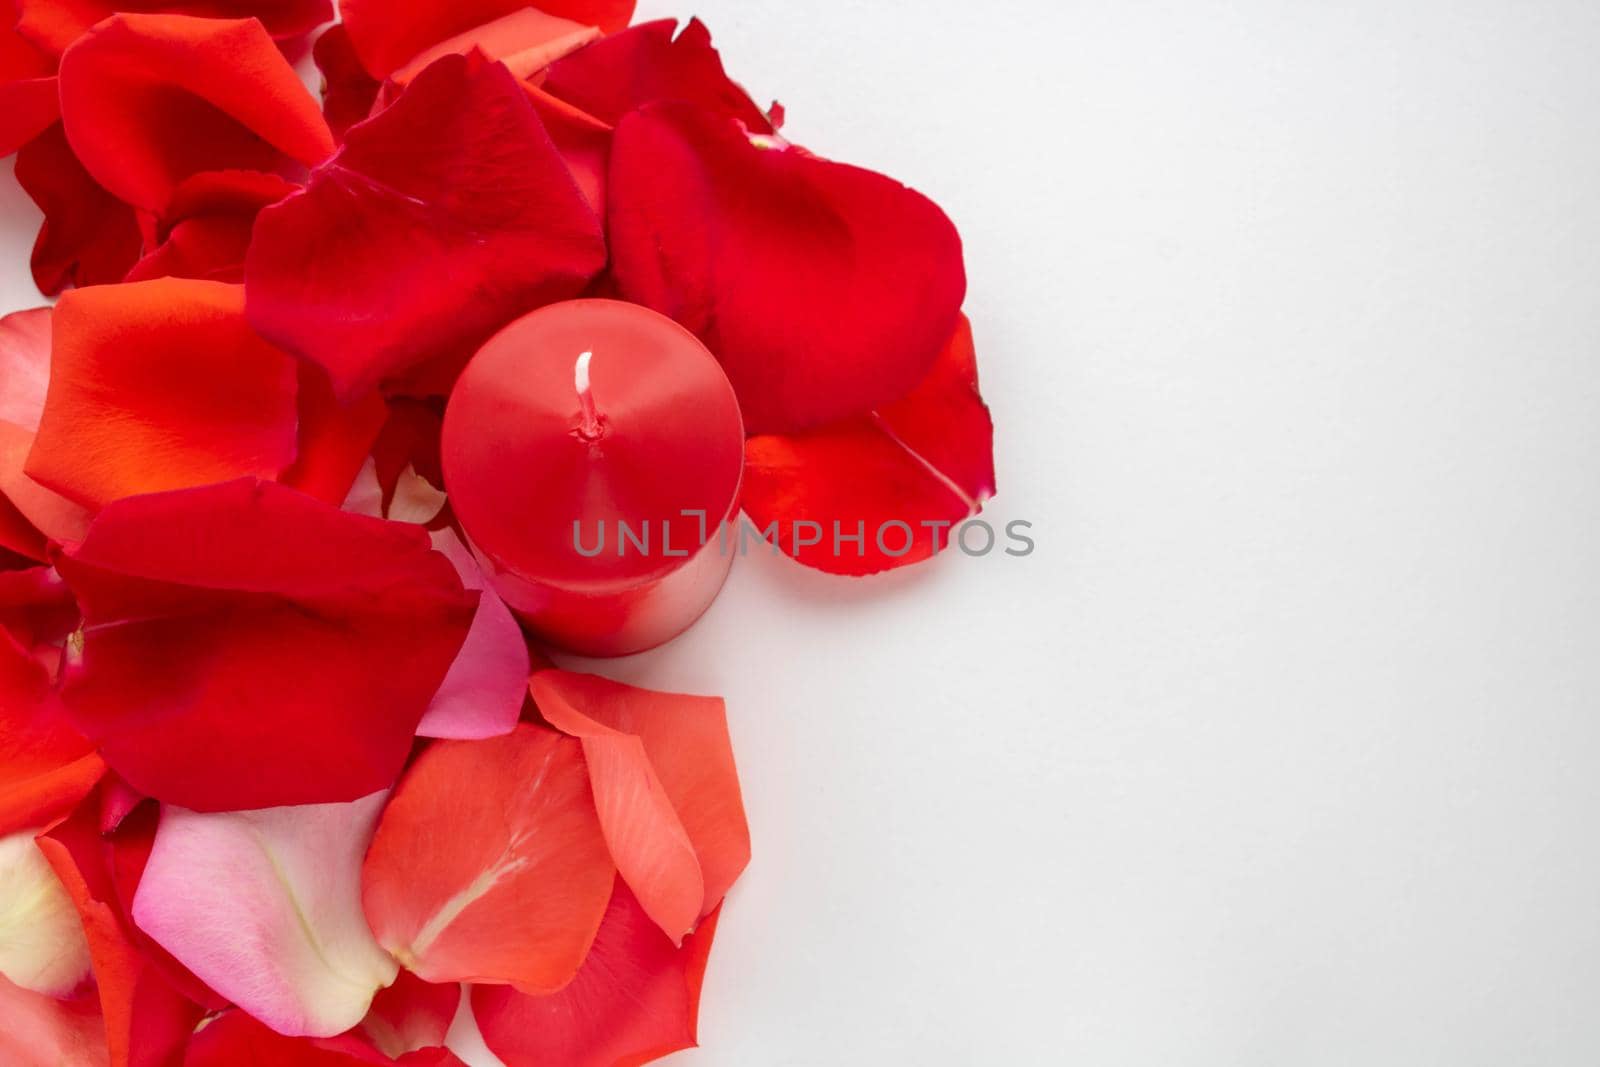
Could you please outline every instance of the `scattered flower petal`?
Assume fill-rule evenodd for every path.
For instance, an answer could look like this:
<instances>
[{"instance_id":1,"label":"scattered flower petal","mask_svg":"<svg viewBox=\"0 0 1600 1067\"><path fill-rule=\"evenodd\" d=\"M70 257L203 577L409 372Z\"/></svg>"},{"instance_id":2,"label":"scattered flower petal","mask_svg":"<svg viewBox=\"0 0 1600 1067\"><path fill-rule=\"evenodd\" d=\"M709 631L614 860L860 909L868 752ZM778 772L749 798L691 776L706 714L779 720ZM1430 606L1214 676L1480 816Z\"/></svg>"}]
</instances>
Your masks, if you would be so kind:
<instances>
[{"instance_id":1,"label":"scattered flower petal","mask_svg":"<svg viewBox=\"0 0 1600 1067\"><path fill-rule=\"evenodd\" d=\"M234 169L277 172L315 165L333 153L335 145L319 107L258 21L213 19L161 14L120 14L101 22L65 50L60 65L61 110L68 140L87 171L118 198L148 211L163 212L180 184L195 173Z\"/></svg>"},{"instance_id":2,"label":"scattered flower petal","mask_svg":"<svg viewBox=\"0 0 1600 1067\"><path fill-rule=\"evenodd\" d=\"M417 724L465 639L476 602L421 530L342 512L280 485L243 480L205 488L131 498L106 507L81 544L67 548L57 565L81 604L87 622L80 654L67 662L64 697L75 724L97 743L110 765L135 788L160 799L203 810L227 810L353 800L390 785L407 756Z\"/></svg>"},{"instance_id":3,"label":"scattered flower petal","mask_svg":"<svg viewBox=\"0 0 1600 1067\"><path fill-rule=\"evenodd\" d=\"M168 805L163 810L153 849L132 907L136 924L211 987L283 1035L331 1037L359 1024L378 990L395 979L397 964L376 944L361 912L360 865L386 794L379 793L354 802L268 809L250 812L203 814Z\"/></svg>"},{"instance_id":4,"label":"scattered flower petal","mask_svg":"<svg viewBox=\"0 0 1600 1067\"><path fill-rule=\"evenodd\" d=\"M431 535L435 549L452 562L466 589L481 591L478 608L465 643L418 728L418 736L464 740L484 739L509 733L518 722L527 692L527 681L531 668L527 642L519 625L499 596L489 587L474 556L453 531L446 528Z\"/></svg>"},{"instance_id":5,"label":"scattered flower petal","mask_svg":"<svg viewBox=\"0 0 1600 1067\"><path fill-rule=\"evenodd\" d=\"M757 435L748 441L741 503L754 524L764 532L776 526L777 542L787 554L807 565L831 573L863 575L928 559L946 546L953 528L977 513L995 490L991 419L978 391L970 325L963 319L929 376L908 396L871 414L795 435ZM836 522L843 533L837 551L833 541Z\"/></svg>"},{"instance_id":6,"label":"scattered flower petal","mask_svg":"<svg viewBox=\"0 0 1600 1067\"><path fill-rule=\"evenodd\" d=\"M612 1067L642 1064L697 1044L697 1018L701 986L716 927L715 913L678 948L660 931L620 880L588 959L571 984L556 994L540 997L526 995L506 987L479 986L473 990L473 1010L488 1047L509 1067Z\"/></svg>"},{"instance_id":7,"label":"scattered flower petal","mask_svg":"<svg viewBox=\"0 0 1600 1067\"><path fill-rule=\"evenodd\" d=\"M365 911L379 942L412 971L430 982L470 981L512 984L529 991L550 992L565 986L583 962L606 907L615 871L602 836L579 743L544 728L523 724L506 736L487 740L436 742L418 757L396 788L366 859L363 884Z\"/></svg>"},{"instance_id":8,"label":"scattered flower petal","mask_svg":"<svg viewBox=\"0 0 1600 1067\"><path fill-rule=\"evenodd\" d=\"M389 108L349 131L340 154L313 174L305 191L261 212L247 264L248 314L262 335L326 368L341 396L353 396L432 359L465 359L493 332L532 306L577 295L606 262L600 228L521 88L503 67L476 57L450 56L424 71Z\"/></svg>"},{"instance_id":9,"label":"scattered flower petal","mask_svg":"<svg viewBox=\"0 0 1600 1067\"><path fill-rule=\"evenodd\" d=\"M25 473L43 485L94 509L122 497L208 484L247 475L276 477L294 457L296 369L292 359L260 339L245 321L243 288L210 281L164 279L76 291L63 297L55 312L53 357L49 393Z\"/></svg>"},{"instance_id":10,"label":"scattered flower petal","mask_svg":"<svg viewBox=\"0 0 1600 1067\"><path fill-rule=\"evenodd\" d=\"M90 975L90 958L88 945L71 898L34 840L34 831L24 831L0 837L0 975L24 989L57 997L68 996Z\"/></svg>"},{"instance_id":11,"label":"scattered flower petal","mask_svg":"<svg viewBox=\"0 0 1600 1067\"><path fill-rule=\"evenodd\" d=\"M624 28L632 16L636 0L542 0L532 6L526 0L460 0L454 3L440 3L435 0L343 0L342 9L344 24L355 50L373 78L385 79L426 51L446 41L530 6L538 8L539 12L612 33Z\"/></svg>"},{"instance_id":12,"label":"scattered flower petal","mask_svg":"<svg viewBox=\"0 0 1600 1067\"><path fill-rule=\"evenodd\" d=\"M924 378L956 324L965 288L960 239L943 212L923 196L880 174L818 158L789 145L753 141L734 119L673 101L647 107L622 119L614 137L607 204L614 274L624 297L667 314L697 333L722 362L739 395L747 426L755 433L790 432L865 413L902 397Z\"/></svg>"},{"instance_id":13,"label":"scattered flower petal","mask_svg":"<svg viewBox=\"0 0 1600 1067\"><path fill-rule=\"evenodd\" d=\"M84 168L68 144L60 124L55 124L20 149L14 169L19 183L45 215L32 253L31 266L36 285L45 295L54 295L66 288L108 284L121 280L139 259L143 242L135 212L102 187Z\"/></svg>"}]
</instances>

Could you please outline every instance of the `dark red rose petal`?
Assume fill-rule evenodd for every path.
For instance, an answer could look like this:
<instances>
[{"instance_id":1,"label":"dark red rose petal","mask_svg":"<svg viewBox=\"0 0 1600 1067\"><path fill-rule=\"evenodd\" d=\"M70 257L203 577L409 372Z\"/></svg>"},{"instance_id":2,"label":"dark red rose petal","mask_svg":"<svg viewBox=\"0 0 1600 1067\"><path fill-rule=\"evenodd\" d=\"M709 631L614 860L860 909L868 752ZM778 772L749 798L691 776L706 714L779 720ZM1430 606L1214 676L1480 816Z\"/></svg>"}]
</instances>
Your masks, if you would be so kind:
<instances>
[{"instance_id":1,"label":"dark red rose petal","mask_svg":"<svg viewBox=\"0 0 1600 1067\"><path fill-rule=\"evenodd\" d=\"M904 396L923 379L955 326L965 288L960 239L951 223L933 202L880 174L820 159L772 138L752 140L734 120L684 104L667 102L632 113L618 125L612 150L608 212L614 275L624 296L675 318L700 336L723 363L737 391L751 432L790 432L865 413Z\"/></svg>"},{"instance_id":2,"label":"dark red rose petal","mask_svg":"<svg viewBox=\"0 0 1600 1067\"><path fill-rule=\"evenodd\" d=\"M148 795L205 812L352 800L389 786L405 760L418 722L465 639L477 601L419 529L348 514L277 484L243 480L204 488L130 498L106 507L81 544L67 549L57 564L88 620L79 654L69 659L63 696L73 720L128 783Z\"/></svg>"},{"instance_id":3,"label":"dark red rose petal","mask_svg":"<svg viewBox=\"0 0 1600 1067\"><path fill-rule=\"evenodd\" d=\"M548 137L525 93L504 67L479 58L450 56L424 71L390 108L350 130L340 155L315 171L306 190L260 213L246 268L249 317L260 333L326 368L340 396L352 396L432 359L464 359L489 335L528 308L576 295L605 264L605 247L599 224Z\"/></svg>"},{"instance_id":4,"label":"dark red rose petal","mask_svg":"<svg viewBox=\"0 0 1600 1067\"><path fill-rule=\"evenodd\" d=\"M86 286L119 282L140 257L143 243L135 211L106 191L84 168L68 144L60 124L54 125L20 149L14 169L19 183L46 216L33 249L31 265L35 282L43 294L53 295L70 286Z\"/></svg>"},{"instance_id":5,"label":"dark red rose petal","mask_svg":"<svg viewBox=\"0 0 1600 1067\"><path fill-rule=\"evenodd\" d=\"M273 37L281 40L300 37L333 18L332 0L151 0L13 0L20 15L18 32L54 54L59 54L97 23L117 12L157 13L178 10L184 14L214 19L259 19Z\"/></svg>"},{"instance_id":6,"label":"dark red rose petal","mask_svg":"<svg viewBox=\"0 0 1600 1067\"><path fill-rule=\"evenodd\" d=\"M64 716L53 691L48 671L36 657L6 630L0 630L0 836L43 825L66 813L87 795L104 773L104 765L89 743Z\"/></svg>"},{"instance_id":7,"label":"dark red rose petal","mask_svg":"<svg viewBox=\"0 0 1600 1067\"><path fill-rule=\"evenodd\" d=\"M341 23L330 28L318 38L313 48L314 60L323 77L323 111L331 130L341 142L349 128L370 117L382 83L367 72L356 54L346 26Z\"/></svg>"},{"instance_id":8,"label":"dark red rose petal","mask_svg":"<svg viewBox=\"0 0 1600 1067\"><path fill-rule=\"evenodd\" d=\"M246 475L276 477L294 458L296 423L296 363L259 338L245 322L243 287L198 280L162 279L153 281L80 290L65 295L55 310L52 370L48 397L25 472L36 481L93 509L125 496L210 484Z\"/></svg>"},{"instance_id":9,"label":"dark red rose petal","mask_svg":"<svg viewBox=\"0 0 1600 1067\"><path fill-rule=\"evenodd\" d=\"M18 18L14 0L0 0L0 157L10 155L52 125L60 117L54 58L17 33L13 28Z\"/></svg>"},{"instance_id":10,"label":"dark red rose petal","mask_svg":"<svg viewBox=\"0 0 1600 1067\"><path fill-rule=\"evenodd\" d=\"M100 23L64 52L61 62L61 108L67 137L87 171L118 198L152 212L163 212L180 183L196 173L234 169L288 173L324 161L336 148L317 103L259 23L162 15L118 15Z\"/></svg>"},{"instance_id":11,"label":"dark red rose petal","mask_svg":"<svg viewBox=\"0 0 1600 1067\"><path fill-rule=\"evenodd\" d=\"M533 6L545 13L610 32L624 28L632 16L635 0L541 0L532 6L526 0L460 0L454 3L442 3L437 0L344 0L341 13L354 48L372 77L385 79L429 48L521 9Z\"/></svg>"},{"instance_id":12,"label":"dark red rose petal","mask_svg":"<svg viewBox=\"0 0 1600 1067\"><path fill-rule=\"evenodd\" d=\"M781 547L804 564L832 573L862 575L917 562L933 556L947 544L951 528L978 512L995 490L991 420L980 395L970 326L964 318L930 374L909 396L872 414L792 436L760 435L748 440L742 504L750 519L762 530L777 522ZM847 538L863 533L862 543L841 539L836 552L834 533L836 521ZM797 532L796 522L817 524ZM800 546L818 536L821 543ZM884 525L899 522L910 529Z\"/></svg>"},{"instance_id":13,"label":"dark red rose petal","mask_svg":"<svg viewBox=\"0 0 1600 1067\"><path fill-rule=\"evenodd\" d=\"M472 989L473 1010L488 1047L510 1067L613 1067L642 1064L696 1044L699 1000L706 964L715 937L715 913L677 948L650 919L620 879L588 959L571 984L556 994L537 998L507 987L481 986Z\"/></svg>"},{"instance_id":14,"label":"dark red rose petal","mask_svg":"<svg viewBox=\"0 0 1600 1067\"><path fill-rule=\"evenodd\" d=\"M11 634L22 647L37 651L42 646L59 646L81 621L74 598L53 567L36 566L0 572L0 625Z\"/></svg>"},{"instance_id":15,"label":"dark red rose petal","mask_svg":"<svg viewBox=\"0 0 1600 1067\"><path fill-rule=\"evenodd\" d=\"M157 246L134 266L125 280L136 281L162 277L195 278L237 283L242 282L244 261L256 215L264 207L284 198L298 187L277 175L248 171L222 171L197 174L176 188L172 201L156 229Z\"/></svg>"},{"instance_id":16,"label":"dark red rose petal","mask_svg":"<svg viewBox=\"0 0 1600 1067\"><path fill-rule=\"evenodd\" d=\"M302 361L298 365L299 384L298 399L299 418L298 451L294 465L282 475L281 482L335 506L343 505L390 414L380 394L372 391L347 404L337 398L326 372L316 365Z\"/></svg>"},{"instance_id":17,"label":"dark red rose petal","mask_svg":"<svg viewBox=\"0 0 1600 1067\"><path fill-rule=\"evenodd\" d=\"M542 83L544 90L614 126L628 113L649 104L667 101L685 101L738 120L753 133L774 133L773 125L745 91L728 77L705 24L693 18L676 38L677 21L670 19L641 24L599 41L553 64Z\"/></svg>"}]
</instances>

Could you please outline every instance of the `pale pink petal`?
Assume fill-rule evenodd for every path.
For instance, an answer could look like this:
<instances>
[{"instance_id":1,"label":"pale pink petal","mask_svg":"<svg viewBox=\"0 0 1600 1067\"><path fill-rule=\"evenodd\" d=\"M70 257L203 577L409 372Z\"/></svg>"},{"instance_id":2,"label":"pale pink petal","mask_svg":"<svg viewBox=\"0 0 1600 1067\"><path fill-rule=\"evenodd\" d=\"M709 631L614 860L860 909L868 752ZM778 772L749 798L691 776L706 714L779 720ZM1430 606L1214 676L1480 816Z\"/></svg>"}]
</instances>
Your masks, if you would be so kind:
<instances>
[{"instance_id":1,"label":"pale pink petal","mask_svg":"<svg viewBox=\"0 0 1600 1067\"><path fill-rule=\"evenodd\" d=\"M25 831L0 837L0 974L21 988L54 997L67 996L88 977L91 965L88 944L74 904L34 840L36 831Z\"/></svg>"},{"instance_id":2,"label":"pale pink petal","mask_svg":"<svg viewBox=\"0 0 1600 1067\"><path fill-rule=\"evenodd\" d=\"M361 910L360 866L387 793L378 793L354 802L268 809L236 813L200 814L169 805L164 808L154 847L133 903L134 922L214 990L283 1035L330 1037L356 1026L365 1016L376 992L396 979L397 964L375 941Z\"/></svg>"},{"instance_id":3,"label":"pale pink petal","mask_svg":"<svg viewBox=\"0 0 1600 1067\"><path fill-rule=\"evenodd\" d=\"M10 1067L104 1067L109 1058L104 1022L95 997L79 997L65 1001L24 989L0 976L0 1062Z\"/></svg>"},{"instance_id":4,"label":"pale pink petal","mask_svg":"<svg viewBox=\"0 0 1600 1067\"><path fill-rule=\"evenodd\" d=\"M30 431L36 431L46 395L49 376L51 341L51 308L39 308L13 313L0 319L0 420L14 423Z\"/></svg>"},{"instance_id":5,"label":"pale pink petal","mask_svg":"<svg viewBox=\"0 0 1600 1067\"><path fill-rule=\"evenodd\" d=\"M531 666L526 642L520 627L503 602L487 586L475 558L453 531L447 529L432 534L435 549L452 562L468 590L482 590L477 611L466 641L418 728L418 736L462 740L476 740L508 734L515 726L520 716Z\"/></svg>"}]
</instances>

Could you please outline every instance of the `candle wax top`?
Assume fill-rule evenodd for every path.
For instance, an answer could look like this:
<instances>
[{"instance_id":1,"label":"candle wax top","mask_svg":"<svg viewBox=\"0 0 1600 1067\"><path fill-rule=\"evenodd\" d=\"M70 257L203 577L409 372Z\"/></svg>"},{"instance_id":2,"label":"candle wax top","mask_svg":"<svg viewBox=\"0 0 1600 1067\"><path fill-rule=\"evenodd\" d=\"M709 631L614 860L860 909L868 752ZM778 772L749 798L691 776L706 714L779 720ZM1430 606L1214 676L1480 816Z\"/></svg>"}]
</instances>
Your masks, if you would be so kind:
<instances>
[{"instance_id":1,"label":"candle wax top","mask_svg":"<svg viewBox=\"0 0 1600 1067\"><path fill-rule=\"evenodd\" d=\"M743 462L743 424L732 388L716 359L694 336L673 321L641 306L608 300L578 300L547 306L516 321L488 342L470 361L449 398L441 453L447 490L457 516L474 547L497 565L530 579L569 589L602 591L662 576L684 563L735 509ZM586 370L591 411L578 391Z\"/></svg>"}]
</instances>

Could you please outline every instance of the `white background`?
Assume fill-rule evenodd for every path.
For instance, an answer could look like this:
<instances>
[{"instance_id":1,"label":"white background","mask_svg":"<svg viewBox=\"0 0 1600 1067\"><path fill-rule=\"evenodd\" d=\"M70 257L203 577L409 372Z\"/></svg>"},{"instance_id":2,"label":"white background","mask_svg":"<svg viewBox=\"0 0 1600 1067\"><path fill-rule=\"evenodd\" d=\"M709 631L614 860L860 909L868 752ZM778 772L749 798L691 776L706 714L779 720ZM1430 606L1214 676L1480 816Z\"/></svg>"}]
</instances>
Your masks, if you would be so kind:
<instances>
[{"instance_id":1,"label":"white background","mask_svg":"<svg viewBox=\"0 0 1600 1067\"><path fill-rule=\"evenodd\" d=\"M706 621L666 649L603 667L625 681L726 695L754 835L755 860L727 906L705 994L701 1050L672 1061L688 1067L811 1065L1575 1065L1600 1064L1600 563L1600 9L1590 2L1487 2L699 0L731 71L759 96L789 105L791 137L816 151L890 172L937 198L964 229L984 389L999 423L997 519L1034 521L1040 550L1028 560L948 558L916 572L852 583L758 556L744 561ZM8 185L0 275L6 307L35 303L22 262L37 216ZM645 1L642 16L692 12Z\"/></svg>"}]
</instances>

